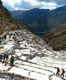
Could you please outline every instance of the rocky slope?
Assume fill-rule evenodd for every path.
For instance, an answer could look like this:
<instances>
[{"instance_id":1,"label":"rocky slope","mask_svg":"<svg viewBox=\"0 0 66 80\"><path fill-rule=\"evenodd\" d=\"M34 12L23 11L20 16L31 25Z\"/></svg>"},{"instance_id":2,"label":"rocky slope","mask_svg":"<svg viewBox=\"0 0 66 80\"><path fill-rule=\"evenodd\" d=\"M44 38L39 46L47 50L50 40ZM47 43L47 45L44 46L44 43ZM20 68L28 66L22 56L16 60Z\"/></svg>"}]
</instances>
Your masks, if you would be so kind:
<instances>
[{"instance_id":1,"label":"rocky slope","mask_svg":"<svg viewBox=\"0 0 66 80\"><path fill-rule=\"evenodd\" d=\"M2 4L1 0L0 1L0 34L1 34L6 31L14 30L21 29L21 25L14 19L12 18L10 14L6 8L2 6ZM23 24L23 26L24 26L24 25Z\"/></svg>"},{"instance_id":2,"label":"rocky slope","mask_svg":"<svg viewBox=\"0 0 66 80\"><path fill-rule=\"evenodd\" d=\"M0 3L1 5L0 11L1 11L0 14L1 14L0 17L2 18L0 20L1 23L0 23L0 26L1 28L0 28L0 33L1 35L0 35L0 41L3 43L6 41L10 40L10 39L16 41L16 44L21 41L25 43L25 45L27 44L27 47L29 48L28 46L30 46L31 49L34 50L35 55L37 52L40 52L41 53L42 50L44 49L46 44L45 41L41 39L41 38L33 34L32 32L29 31L25 26L24 24L21 25L20 23L18 23L17 21L14 21L14 19L12 18L11 17L8 11L9 11L2 6L2 3ZM32 46L33 48L31 48ZM8 36L10 36L8 37ZM6 12L7 12L7 13ZM7 15L6 15L7 14ZM2 16L1 15L2 15Z\"/></svg>"},{"instance_id":3,"label":"rocky slope","mask_svg":"<svg viewBox=\"0 0 66 80\"><path fill-rule=\"evenodd\" d=\"M66 25L66 6L63 6L61 7L51 11L50 12L48 16L48 23L49 27L53 28L51 27L55 27L54 28L60 27L58 28L63 27Z\"/></svg>"},{"instance_id":4,"label":"rocky slope","mask_svg":"<svg viewBox=\"0 0 66 80\"><path fill-rule=\"evenodd\" d=\"M46 39L51 46L52 46L54 50L66 50L66 6L62 6L64 7L61 7L52 11L51 10L48 16L48 25L50 28L50 30L46 37Z\"/></svg>"}]
</instances>

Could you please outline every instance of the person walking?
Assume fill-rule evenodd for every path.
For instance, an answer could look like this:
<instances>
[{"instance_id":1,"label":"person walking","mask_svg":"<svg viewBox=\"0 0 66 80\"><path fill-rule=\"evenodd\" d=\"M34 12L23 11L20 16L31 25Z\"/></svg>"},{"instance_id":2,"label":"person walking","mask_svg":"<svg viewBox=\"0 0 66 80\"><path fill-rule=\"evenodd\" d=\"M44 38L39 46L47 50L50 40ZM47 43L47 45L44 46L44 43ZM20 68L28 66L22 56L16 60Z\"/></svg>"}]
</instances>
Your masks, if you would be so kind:
<instances>
[{"instance_id":1,"label":"person walking","mask_svg":"<svg viewBox=\"0 0 66 80\"><path fill-rule=\"evenodd\" d=\"M0 53L0 63L2 60L2 55Z\"/></svg>"},{"instance_id":2,"label":"person walking","mask_svg":"<svg viewBox=\"0 0 66 80\"><path fill-rule=\"evenodd\" d=\"M8 54L5 54L5 65L9 64L8 63Z\"/></svg>"},{"instance_id":3,"label":"person walking","mask_svg":"<svg viewBox=\"0 0 66 80\"><path fill-rule=\"evenodd\" d=\"M60 75L63 80L64 78L65 71L62 67L61 71L61 75Z\"/></svg>"},{"instance_id":4,"label":"person walking","mask_svg":"<svg viewBox=\"0 0 66 80\"><path fill-rule=\"evenodd\" d=\"M3 61L1 62L5 63L5 54L2 55L2 59Z\"/></svg>"},{"instance_id":5,"label":"person walking","mask_svg":"<svg viewBox=\"0 0 66 80\"><path fill-rule=\"evenodd\" d=\"M57 69L56 76L59 76L60 74L60 70L57 66Z\"/></svg>"},{"instance_id":6,"label":"person walking","mask_svg":"<svg viewBox=\"0 0 66 80\"><path fill-rule=\"evenodd\" d=\"M14 56L11 56L10 60L10 64L13 65L14 63Z\"/></svg>"},{"instance_id":7,"label":"person walking","mask_svg":"<svg viewBox=\"0 0 66 80\"><path fill-rule=\"evenodd\" d=\"M5 54L6 60L8 60L8 54Z\"/></svg>"}]
</instances>

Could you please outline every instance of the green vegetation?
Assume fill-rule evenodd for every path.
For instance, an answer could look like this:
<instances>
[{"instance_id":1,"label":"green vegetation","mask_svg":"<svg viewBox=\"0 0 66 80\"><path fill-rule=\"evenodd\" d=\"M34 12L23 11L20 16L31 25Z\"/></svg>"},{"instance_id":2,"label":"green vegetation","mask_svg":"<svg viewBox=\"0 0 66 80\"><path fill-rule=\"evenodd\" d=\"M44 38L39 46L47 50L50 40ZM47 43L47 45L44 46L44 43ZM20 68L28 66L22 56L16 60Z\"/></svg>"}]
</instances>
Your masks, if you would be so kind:
<instances>
[{"instance_id":1,"label":"green vegetation","mask_svg":"<svg viewBox=\"0 0 66 80\"><path fill-rule=\"evenodd\" d=\"M22 24L19 23L16 19L12 18L10 13L7 9L2 6L1 0L0 1L0 34L1 34L6 31L15 30L25 28L26 25Z\"/></svg>"}]
</instances>

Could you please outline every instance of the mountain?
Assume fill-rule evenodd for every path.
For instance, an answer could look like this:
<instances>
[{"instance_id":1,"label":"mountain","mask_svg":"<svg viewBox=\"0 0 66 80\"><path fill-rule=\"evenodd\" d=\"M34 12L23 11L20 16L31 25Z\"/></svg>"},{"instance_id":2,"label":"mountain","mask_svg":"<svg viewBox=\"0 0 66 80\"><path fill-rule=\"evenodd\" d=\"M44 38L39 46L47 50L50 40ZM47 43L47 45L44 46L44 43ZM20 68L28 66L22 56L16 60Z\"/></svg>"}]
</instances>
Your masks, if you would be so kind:
<instances>
[{"instance_id":1,"label":"mountain","mask_svg":"<svg viewBox=\"0 0 66 80\"><path fill-rule=\"evenodd\" d=\"M64 7L61 7L51 11L50 12L48 16L48 25L52 27L56 27L54 28L65 26L66 22L66 6L62 6Z\"/></svg>"},{"instance_id":2,"label":"mountain","mask_svg":"<svg viewBox=\"0 0 66 80\"><path fill-rule=\"evenodd\" d=\"M13 18L12 17L10 13L6 8L2 6L2 4L1 0L0 1L0 35L5 32L12 30L15 30L20 29L24 26L26 25L23 24L19 24L21 23L17 22L17 20Z\"/></svg>"},{"instance_id":3,"label":"mountain","mask_svg":"<svg viewBox=\"0 0 66 80\"><path fill-rule=\"evenodd\" d=\"M18 15L19 16L25 12L25 10L20 11L22 10L17 10L15 11L10 11L12 16L16 18L17 17L18 19Z\"/></svg>"},{"instance_id":4,"label":"mountain","mask_svg":"<svg viewBox=\"0 0 66 80\"><path fill-rule=\"evenodd\" d=\"M59 50L63 49L66 50L66 6L65 6L58 8L52 11L51 10L48 16L48 26L49 26L51 30L49 32L46 36L46 39L48 43L52 46L53 46L54 51L55 50Z\"/></svg>"},{"instance_id":5,"label":"mountain","mask_svg":"<svg viewBox=\"0 0 66 80\"><path fill-rule=\"evenodd\" d=\"M34 32L39 35L42 35L42 38L44 35L44 40L46 40L46 41L49 45L53 47L54 50L62 50L60 49L66 50L66 6L62 6L64 7L61 7L51 11L43 9L39 9L35 8L31 10L20 13L19 11L20 14L18 15L15 16L17 17L13 16L13 13L12 15L13 17L20 21L21 21L21 23L27 24L29 28L32 32ZM43 34L46 33L45 35Z\"/></svg>"},{"instance_id":6,"label":"mountain","mask_svg":"<svg viewBox=\"0 0 66 80\"><path fill-rule=\"evenodd\" d=\"M23 24L21 24L11 17L11 16L7 9L3 7L1 1L0 2L1 6L0 4L0 42L4 44L5 43L6 43L10 40L12 40L12 43L14 41L16 45L15 48L16 46L19 47L17 46L18 42L22 42L24 45L26 47L25 45L26 45L27 42L28 44L29 45L32 50L35 50L35 54L37 50L38 52L39 50L39 52L43 50L44 49L46 44L44 40L43 40L39 37L35 35L27 29L27 26ZM29 49L29 47L28 47L27 48Z\"/></svg>"},{"instance_id":7,"label":"mountain","mask_svg":"<svg viewBox=\"0 0 66 80\"><path fill-rule=\"evenodd\" d=\"M36 8L26 11L25 12L23 11L20 12L20 11L18 11L15 13L15 12L11 12L13 17L20 21L21 23L27 24L30 30L35 33L41 35L45 33L48 32L48 25L47 24L48 24L47 14L48 15L49 11L48 9L38 9L38 8ZM16 13L18 13L17 15ZM15 14L15 15L14 14ZM15 16L16 15L16 16Z\"/></svg>"}]
</instances>

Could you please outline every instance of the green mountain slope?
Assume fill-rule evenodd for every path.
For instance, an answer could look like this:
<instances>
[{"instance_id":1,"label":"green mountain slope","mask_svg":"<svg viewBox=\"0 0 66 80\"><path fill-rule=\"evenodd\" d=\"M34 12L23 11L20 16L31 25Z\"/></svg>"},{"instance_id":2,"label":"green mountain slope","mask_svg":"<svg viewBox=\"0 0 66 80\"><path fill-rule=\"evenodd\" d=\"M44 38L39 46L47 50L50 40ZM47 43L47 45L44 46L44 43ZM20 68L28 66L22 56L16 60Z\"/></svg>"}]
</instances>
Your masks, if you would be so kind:
<instances>
[{"instance_id":1,"label":"green mountain slope","mask_svg":"<svg viewBox=\"0 0 66 80\"><path fill-rule=\"evenodd\" d=\"M2 6L2 4L1 0L0 1L0 34L1 34L6 31L7 33L7 31L20 29L24 26L26 25L22 24L21 24L16 21L16 19L12 18L8 10Z\"/></svg>"},{"instance_id":2,"label":"green mountain slope","mask_svg":"<svg viewBox=\"0 0 66 80\"><path fill-rule=\"evenodd\" d=\"M45 38L49 44L50 45L52 46L54 50L63 50L61 49L66 50L66 6L62 6L64 7L61 7L57 9L50 12L48 16L48 24L50 28L50 29L49 33L45 36Z\"/></svg>"}]
</instances>

